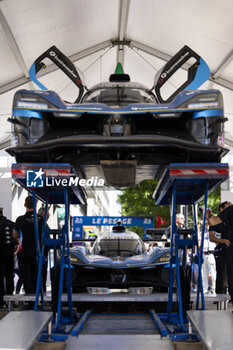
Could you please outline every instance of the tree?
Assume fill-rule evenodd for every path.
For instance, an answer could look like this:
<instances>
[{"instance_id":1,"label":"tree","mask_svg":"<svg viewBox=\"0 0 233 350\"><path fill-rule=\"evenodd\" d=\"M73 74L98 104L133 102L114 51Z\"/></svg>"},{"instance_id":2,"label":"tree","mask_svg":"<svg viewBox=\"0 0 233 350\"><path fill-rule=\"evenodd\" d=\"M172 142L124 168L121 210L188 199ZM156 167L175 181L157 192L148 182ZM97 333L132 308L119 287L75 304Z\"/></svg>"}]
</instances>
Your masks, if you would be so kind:
<instances>
[{"instance_id":1,"label":"tree","mask_svg":"<svg viewBox=\"0 0 233 350\"><path fill-rule=\"evenodd\" d=\"M219 212L219 206L221 202L220 186L218 186L208 197L207 203L207 207L212 209L213 212L216 216ZM203 206L204 206L204 200L198 204L199 208Z\"/></svg>"},{"instance_id":2,"label":"tree","mask_svg":"<svg viewBox=\"0 0 233 350\"><path fill-rule=\"evenodd\" d=\"M118 201L122 207L122 215L127 216L149 216L153 217L156 228L157 216L162 217L166 222L165 226L168 226L170 223L170 213L169 206L162 205L156 206L153 198L153 194L155 189L158 182L157 180L146 180L135 186L127 188L122 190L122 194L118 196ZM142 232L142 228L134 228L133 230L141 234Z\"/></svg>"},{"instance_id":3,"label":"tree","mask_svg":"<svg viewBox=\"0 0 233 350\"><path fill-rule=\"evenodd\" d=\"M165 227L170 226L170 209L168 205L156 205L153 198L153 194L158 182L157 180L146 180L135 186L127 188L122 190L122 194L118 196L118 201L122 207L122 215L127 216L149 216L153 217L155 228L157 221L157 216L162 217L166 222ZM207 207L211 208L215 214L219 213L218 208L221 201L220 192L220 186L214 190L208 197ZM131 228L133 230L141 235L142 233L142 228ZM198 208L203 207L204 201L198 202ZM189 219L190 225L193 221L192 214ZM202 218L201 212L199 210L199 218Z\"/></svg>"}]
</instances>

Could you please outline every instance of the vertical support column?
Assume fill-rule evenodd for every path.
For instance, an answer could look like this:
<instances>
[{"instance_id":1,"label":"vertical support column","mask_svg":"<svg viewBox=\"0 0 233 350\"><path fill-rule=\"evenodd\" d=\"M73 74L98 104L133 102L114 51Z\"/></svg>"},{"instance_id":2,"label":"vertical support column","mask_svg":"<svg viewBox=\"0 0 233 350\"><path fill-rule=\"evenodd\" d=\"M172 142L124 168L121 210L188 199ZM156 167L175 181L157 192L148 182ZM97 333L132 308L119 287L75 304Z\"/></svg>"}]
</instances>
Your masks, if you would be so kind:
<instances>
[{"instance_id":1,"label":"vertical support column","mask_svg":"<svg viewBox=\"0 0 233 350\"><path fill-rule=\"evenodd\" d=\"M183 326L183 320L182 299L181 293L180 272L180 266L178 254L178 249L176 245L177 241L176 213L175 211L176 207L176 181L174 181L172 189L172 198L171 219L172 223L171 244L171 255L170 259L169 276L169 288L168 309L168 320L169 320L172 309L172 304L174 277L174 271L173 266L175 263L176 269L176 277L178 293L179 309L179 316L181 329Z\"/></svg>"},{"instance_id":2,"label":"vertical support column","mask_svg":"<svg viewBox=\"0 0 233 350\"><path fill-rule=\"evenodd\" d=\"M43 290L43 283L42 278L43 280L42 272L42 268L44 261L44 240L46 233L46 225L48 206L48 198L46 199L45 210L45 214L43 219L43 223L41 241L40 252L38 264L38 271L37 280L36 295L34 309L36 312L38 308L39 297L39 293L41 292L41 296L42 310L44 310Z\"/></svg>"},{"instance_id":3,"label":"vertical support column","mask_svg":"<svg viewBox=\"0 0 233 350\"><path fill-rule=\"evenodd\" d=\"M170 319L170 315L172 311L173 288L174 278L173 265L175 261L174 256L174 225L173 220L174 214L173 216L174 202L174 194L173 196L172 195L172 200L171 213L170 211L171 217L171 230L170 237L171 241L170 246L170 257L169 276L169 283L168 302L168 320ZM175 185L173 185L173 194L175 189Z\"/></svg>"},{"instance_id":4,"label":"vertical support column","mask_svg":"<svg viewBox=\"0 0 233 350\"><path fill-rule=\"evenodd\" d=\"M198 287L197 292L196 309L199 309L199 293L201 293L202 305L202 309L205 310L205 303L203 287L202 274L203 253L204 240L205 228L206 216L207 204L208 196L209 184L207 180L206 182L205 194L204 203L203 224L202 231L202 236L200 250L198 249L197 248L198 267Z\"/></svg>"},{"instance_id":5,"label":"vertical support column","mask_svg":"<svg viewBox=\"0 0 233 350\"><path fill-rule=\"evenodd\" d=\"M38 224L36 208L36 202L35 191L33 188L32 193L33 210L34 220L34 226L36 245L36 260L38 265L37 276L36 296L34 304L34 311L37 311L38 307L39 293L41 294L41 298L42 308L42 310L44 306L43 297L42 277L39 269L39 261L41 257L40 254L40 246L39 235ZM38 284L38 280L39 278L39 282Z\"/></svg>"},{"instance_id":6,"label":"vertical support column","mask_svg":"<svg viewBox=\"0 0 233 350\"><path fill-rule=\"evenodd\" d=\"M59 285L58 292L57 311L56 329L59 330L60 323L61 317L61 309L62 297L63 285L64 273L65 255L65 240L63 236L62 239L63 243L62 243L60 248L61 252L60 272Z\"/></svg>"},{"instance_id":7,"label":"vertical support column","mask_svg":"<svg viewBox=\"0 0 233 350\"><path fill-rule=\"evenodd\" d=\"M67 188L64 188L64 193L65 213L65 227L66 247L66 262L67 266L66 275L67 291L68 299L68 307L71 321L73 321L73 315L72 296L71 277L70 255L69 236L69 200Z\"/></svg>"},{"instance_id":8,"label":"vertical support column","mask_svg":"<svg viewBox=\"0 0 233 350\"><path fill-rule=\"evenodd\" d=\"M67 268L66 277L67 287L68 301L68 305L70 316L70 321L73 322L73 308L72 303L71 280L71 275L70 258L69 235L69 200L67 187L64 187L63 189L65 209L65 224L62 231L62 238L61 253L60 274L57 309L57 314L56 329L60 329L59 328L61 317L61 313L62 293L63 289L64 271L65 267Z\"/></svg>"},{"instance_id":9,"label":"vertical support column","mask_svg":"<svg viewBox=\"0 0 233 350\"><path fill-rule=\"evenodd\" d=\"M175 180L172 186L172 224L171 247L171 256L170 260L169 277L169 288L168 311L168 320L169 320L172 309L173 284L174 282L174 273L173 264L175 264L176 268L176 276L178 295L179 320L181 329L183 329L183 318L182 295L181 291L180 268L180 264L179 259L177 242L178 240L177 234L176 219L176 196L177 192L176 187L176 182Z\"/></svg>"}]
</instances>

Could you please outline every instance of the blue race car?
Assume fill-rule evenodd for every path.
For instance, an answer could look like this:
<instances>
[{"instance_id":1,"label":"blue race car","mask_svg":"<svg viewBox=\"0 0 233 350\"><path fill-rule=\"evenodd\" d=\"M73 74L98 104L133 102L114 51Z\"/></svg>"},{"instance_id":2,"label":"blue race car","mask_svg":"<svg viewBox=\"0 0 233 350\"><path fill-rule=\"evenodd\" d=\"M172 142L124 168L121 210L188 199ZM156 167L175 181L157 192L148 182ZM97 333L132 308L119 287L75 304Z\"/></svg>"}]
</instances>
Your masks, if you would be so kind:
<instances>
[{"instance_id":1,"label":"blue race car","mask_svg":"<svg viewBox=\"0 0 233 350\"><path fill-rule=\"evenodd\" d=\"M74 247L70 249L70 258L72 266L72 286L73 292L79 291L88 287L124 288L135 287L153 287L155 291L167 289L169 282L169 272L170 248L153 247L148 253L143 242L136 233L128 231L122 226L115 226L112 231L106 231L96 239L94 244L89 253L86 248L80 246Z\"/></svg>"},{"instance_id":2,"label":"blue race car","mask_svg":"<svg viewBox=\"0 0 233 350\"><path fill-rule=\"evenodd\" d=\"M228 119L224 117L222 94L217 90L197 90L209 77L210 71L204 60L186 45L156 74L154 86L151 90L138 83L130 83L130 77L121 70L119 64L115 74L111 74L109 82L97 84L90 89L86 89L75 66L60 50L53 46L39 57L33 64L30 70L30 77L39 87L40 91L20 90L14 96L12 116L9 120L12 124L12 147L7 150L10 155L15 156L18 163L70 163L75 167L78 173L87 178L97 176L106 180L106 184L121 187L129 186L139 183L145 179L153 179L158 178L166 165L170 163L203 162L213 163L220 162L222 157L228 152L224 147L224 122ZM49 90L37 80L37 74L45 65L42 60L49 59L69 77L79 90L78 96L73 103L64 101L54 92ZM171 82L170 78L179 71L184 72L185 65L189 67L183 84L165 97L168 91L164 88Z\"/></svg>"}]
</instances>

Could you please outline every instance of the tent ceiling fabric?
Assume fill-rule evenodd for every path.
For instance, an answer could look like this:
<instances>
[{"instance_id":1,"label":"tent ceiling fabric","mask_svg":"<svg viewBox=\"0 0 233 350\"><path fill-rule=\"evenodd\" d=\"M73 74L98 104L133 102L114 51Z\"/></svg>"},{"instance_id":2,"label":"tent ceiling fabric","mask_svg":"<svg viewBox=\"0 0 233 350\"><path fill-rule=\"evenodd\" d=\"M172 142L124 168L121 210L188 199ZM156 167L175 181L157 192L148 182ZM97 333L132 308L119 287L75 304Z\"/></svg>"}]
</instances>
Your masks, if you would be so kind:
<instances>
[{"instance_id":1,"label":"tent ceiling fabric","mask_svg":"<svg viewBox=\"0 0 233 350\"><path fill-rule=\"evenodd\" d=\"M28 70L35 59L50 46L55 45L68 56L84 74L86 86L90 87L101 81L106 81L115 68L117 60L122 61L126 73L130 74L132 81L138 81L151 88L155 73L163 66L165 62L183 46L188 45L201 56L209 65L212 75L210 81L204 84L202 88L216 88L223 91L226 116L228 117L226 138L229 145L233 145L233 87L233 2L229 0L196 0L195 3L185 0L174 1L170 0L68 0L0 0L0 109L1 125L0 144L9 139L10 127L6 120L10 116L13 93L20 87L31 89L36 88L28 79ZM66 94L70 94L70 88L65 87L65 83L61 73L50 66L50 72L41 77L41 81L51 89ZM179 85L179 81L172 81L174 85Z\"/></svg>"}]
</instances>

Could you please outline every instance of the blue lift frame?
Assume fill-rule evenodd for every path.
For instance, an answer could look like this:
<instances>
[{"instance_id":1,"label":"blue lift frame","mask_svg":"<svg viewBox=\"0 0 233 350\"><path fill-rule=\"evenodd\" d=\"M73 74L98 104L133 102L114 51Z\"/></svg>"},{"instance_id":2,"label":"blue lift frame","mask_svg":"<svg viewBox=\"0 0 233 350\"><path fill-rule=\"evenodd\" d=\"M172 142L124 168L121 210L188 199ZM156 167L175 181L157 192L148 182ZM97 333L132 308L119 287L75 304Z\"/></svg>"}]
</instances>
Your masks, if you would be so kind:
<instances>
[{"instance_id":1,"label":"blue lift frame","mask_svg":"<svg viewBox=\"0 0 233 350\"><path fill-rule=\"evenodd\" d=\"M174 275L176 271L176 276L179 304L177 322L180 327L180 332L184 331L184 318L182 306L181 281L180 274L180 267L179 250L183 250L183 257L187 248L192 248L193 251L196 246L197 255L196 258L192 263L197 263L198 267L198 285L196 305L197 310L199 307L199 296L201 293L202 309L205 310L205 303L203 289L201 268L203 261L203 254L204 236L205 224L203 228L200 248L198 244L197 213L196 212L195 204L204 199L204 203L203 222L205 223L206 219L206 215L208 194L228 178L229 174L228 164L210 163L188 163L186 164L171 164L166 168L155 190L154 195L156 205L160 205L167 204L171 205L171 250L169 273L169 289L168 308L166 318L167 323L175 316L171 314L172 310L172 300L174 281ZM176 205L192 205L193 209L194 223L194 227L191 238L181 238L176 225ZM186 264L185 257L182 264Z\"/></svg>"},{"instance_id":2,"label":"blue lift frame","mask_svg":"<svg viewBox=\"0 0 233 350\"><path fill-rule=\"evenodd\" d=\"M72 298L71 279L71 272L69 238L69 204L85 204L85 194L83 190L80 186L70 185L72 186L62 186L62 182L54 183L53 186L46 187L46 177L51 185L51 178L61 180L65 179L68 183L70 178L76 176L74 169L70 164L44 164L24 163L22 164L12 164L12 178L24 188L32 194L33 202L33 212L36 220L34 220L35 228L36 248L38 267L38 271L34 311L38 311L39 297L41 295L41 307L44 311L44 304L42 280L42 266L45 261L44 252L44 247L47 246L51 248L60 247L61 252L60 273L56 321L56 331L59 331L61 320L61 299L63 288L64 272L66 268L67 293L68 299L69 319L70 323L74 321L73 314ZM65 204L65 223L63 228L59 235L59 237L51 240L48 228L46 224L46 218L49 204ZM36 198L45 203L45 213L42 230L41 245L39 241L39 234L36 209ZM40 179L40 186L34 187L36 184L35 182L33 186L29 186L28 179L28 174L30 173L39 171L42 168L43 174Z\"/></svg>"}]
</instances>

